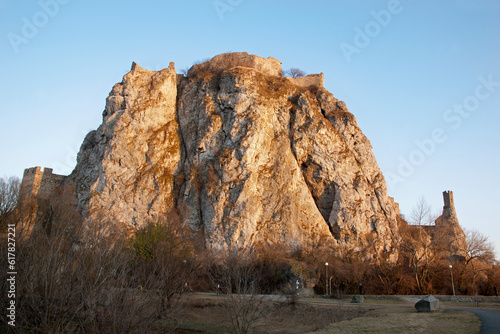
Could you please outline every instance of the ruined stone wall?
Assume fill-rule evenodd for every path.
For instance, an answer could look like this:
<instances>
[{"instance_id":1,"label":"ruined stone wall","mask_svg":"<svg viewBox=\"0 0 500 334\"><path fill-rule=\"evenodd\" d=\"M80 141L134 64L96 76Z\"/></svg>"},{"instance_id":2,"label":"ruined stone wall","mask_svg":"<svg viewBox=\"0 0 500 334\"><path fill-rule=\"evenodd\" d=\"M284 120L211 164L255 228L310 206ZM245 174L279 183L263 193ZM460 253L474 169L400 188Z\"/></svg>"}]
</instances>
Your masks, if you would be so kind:
<instances>
[{"instance_id":1,"label":"ruined stone wall","mask_svg":"<svg viewBox=\"0 0 500 334\"><path fill-rule=\"evenodd\" d=\"M218 55L207 61L200 64L193 65L188 72L188 76L191 76L201 72L217 72L237 67L243 67L252 68L265 74L280 77L282 76L282 69L281 62L273 57L265 58L249 54L245 52L239 53L229 53ZM298 78L294 78L286 77L287 80L294 85L306 88L311 86L324 87L324 73L313 74ZM178 84L180 79L183 79L178 77Z\"/></svg>"},{"instance_id":2,"label":"ruined stone wall","mask_svg":"<svg viewBox=\"0 0 500 334\"><path fill-rule=\"evenodd\" d=\"M20 196L21 200L26 200L30 198L43 199L48 199L51 193L58 187L62 185L66 178L66 176L62 175L54 174L52 168L44 168L43 170L38 166L36 167L25 169L20 189Z\"/></svg>"},{"instance_id":3,"label":"ruined stone wall","mask_svg":"<svg viewBox=\"0 0 500 334\"><path fill-rule=\"evenodd\" d=\"M444 204L444 208L454 208L454 203L453 192L451 191L444 191L443 194Z\"/></svg>"},{"instance_id":4,"label":"ruined stone wall","mask_svg":"<svg viewBox=\"0 0 500 334\"><path fill-rule=\"evenodd\" d=\"M228 53L215 56L208 61L200 64L193 65L188 72L188 77L200 71L208 71L215 72L240 66L243 67L253 68L265 74L282 77L282 70L281 63L279 60L272 57L266 58L248 54L247 52L239 52L237 53Z\"/></svg>"},{"instance_id":5,"label":"ruined stone wall","mask_svg":"<svg viewBox=\"0 0 500 334\"><path fill-rule=\"evenodd\" d=\"M40 187L37 196L40 198L48 198L54 190L62 185L66 178L66 176L62 175L54 174L52 168L44 168L43 175L41 181Z\"/></svg>"},{"instance_id":6,"label":"ruined stone wall","mask_svg":"<svg viewBox=\"0 0 500 334\"><path fill-rule=\"evenodd\" d=\"M395 199L394 198L389 196L388 198L390 202L390 204L391 202L393 206L395 209L397 217L398 216L402 215L400 213L400 208L399 203L395 202Z\"/></svg>"},{"instance_id":7,"label":"ruined stone wall","mask_svg":"<svg viewBox=\"0 0 500 334\"><path fill-rule=\"evenodd\" d=\"M26 200L33 196L35 196L38 192L43 174L40 167L34 167L32 168L27 168L24 172L20 189L20 196L19 196L21 200Z\"/></svg>"},{"instance_id":8,"label":"ruined stone wall","mask_svg":"<svg viewBox=\"0 0 500 334\"><path fill-rule=\"evenodd\" d=\"M318 74L314 74L308 75L304 77L294 78L287 77L286 79L292 83L292 84L303 87L317 86L318 87L324 87L324 75L325 74L322 73Z\"/></svg>"}]
</instances>

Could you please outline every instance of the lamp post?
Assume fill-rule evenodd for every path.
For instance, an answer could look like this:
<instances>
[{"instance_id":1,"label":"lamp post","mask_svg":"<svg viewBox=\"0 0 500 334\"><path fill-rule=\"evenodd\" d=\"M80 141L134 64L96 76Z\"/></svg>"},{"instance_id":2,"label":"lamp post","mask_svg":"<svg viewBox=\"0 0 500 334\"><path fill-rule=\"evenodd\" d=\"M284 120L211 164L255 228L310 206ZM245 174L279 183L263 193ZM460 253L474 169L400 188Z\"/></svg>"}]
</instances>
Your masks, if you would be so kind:
<instances>
[{"instance_id":1,"label":"lamp post","mask_svg":"<svg viewBox=\"0 0 500 334\"><path fill-rule=\"evenodd\" d=\"M452 286L453 296L455 296L455 291L454 284L453 275L452 268L453 268L452 264L449 265L451 278Z\"/></svg>"},{"instance_id":2,"label":"lamp post","mask_svg":"<svg viewBox=\"0 0 500 334\"><path fill-rule=\"evenodd\" d=\"M325 294L328 295L328 262L325 262L325 273L326 271L325 280Z\"/></svg>"}]
</instances>

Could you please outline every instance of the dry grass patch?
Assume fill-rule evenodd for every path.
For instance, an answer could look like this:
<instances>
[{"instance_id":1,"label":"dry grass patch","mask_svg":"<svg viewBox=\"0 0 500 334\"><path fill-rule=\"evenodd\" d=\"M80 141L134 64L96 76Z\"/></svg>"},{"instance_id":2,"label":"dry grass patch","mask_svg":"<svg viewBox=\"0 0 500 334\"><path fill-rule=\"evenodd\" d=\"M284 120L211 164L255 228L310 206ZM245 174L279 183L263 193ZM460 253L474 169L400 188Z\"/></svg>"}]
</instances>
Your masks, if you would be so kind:
<instances>
[{"instance_id":1,"label":"dry grass patch","mask_svg":"<svg viewBox=\"0 0 500 334\"><path fill-rule=\"evenodd\" d=\"M256 322L252 333L262 333L285 334L304 333L321 329L336 321L340 321L350 319L364 315L369 309L363 308L340 305L318 305L299 302L294 306L284 301L279 301L265 300L264 302L268 312ZM196 332L209 333L225 333L232 332L231 323L229 318L227 306L228 296L207 297L193 296L186 304L186 312L180 333L192 333Z\"/></svg>"},{"instance_id":2,"label":"dry grass patch","mask_svg":"<svg viewBox=\"0 0 500 334\"><path fill-rule=\"evenodd\" d=\"M452 308L466 308L486 310L495 311L500 312L500 303L491 303L481 302L477 304L473 302L453 302L448 301L444 302L440 302L441 307Z\"/></svg>"},{"instance_id":3,"label":"dry grass patch","mask_svg":"<svg viewBox=\"0 0 500 334\"><path fill-rule=\"evenodd\" d=\"M260 322L258 329L263 333L287 333L291 334L298 333L304 333L324 328L334 322L356 318L362 316L368 311L367 309L340 305L316 305L304 303L298 303L295 307L282 303L277 308L274 312Z\"/></svg>"},{"instance_id":4,"label":"dry grass patch","mask_svg":"<svg viewBox=\"0 0 500 334\"><path fill-rule=\"evenodd\" d=\"M332 324L322 330L313 332L317 334L346 333L439 333L469 334L480 333L481 323L478 317L469 312L461 311L443 310L438 312L426 313L418 313L415 309L408 307L395 307L382 310L381 309L371 312L370 316L355 319Z\"/></svg>"}]
</instances>

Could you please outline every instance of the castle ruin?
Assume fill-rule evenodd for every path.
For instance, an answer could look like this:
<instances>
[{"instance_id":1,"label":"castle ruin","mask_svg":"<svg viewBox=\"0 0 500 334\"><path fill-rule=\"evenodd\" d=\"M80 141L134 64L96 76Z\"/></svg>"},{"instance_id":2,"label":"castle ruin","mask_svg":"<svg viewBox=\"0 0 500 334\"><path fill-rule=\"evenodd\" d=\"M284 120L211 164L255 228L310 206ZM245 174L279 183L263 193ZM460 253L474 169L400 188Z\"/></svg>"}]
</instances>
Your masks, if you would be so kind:
<instances>
[{"instance_id":1,"label":"castle ruin","mask_svg":"<svg viewBox=\"0 0 500 334\"><path fill-rule=\"evenodd\" d=\"M251 68L267 75L278 77L282 77L283 75L281 62L277 59L272 57L266 58L260 57L255 55L251 55L246 52L237 52L235 53L227 53L218 55L203 63L193 65L188 71L187 76L195 75L193 74L206 71L215 72L219 71L222 69L228 70L232 68L239 67ZM318 74L311 74L304 77L294 78L288 77L284 78L289 82L297 86L304 87L316 86L319 87L324 87L324 73Z\"/></svg>"},{"instance_id":2,"label":"castle ruin","mask_svg":"<svg viewBox=\"0 0 500 334\"><path fill-rule=\"evenodd\" d=\"M454 203L453 192L451 191L444 191L443 193L444 205L444 209L449 208L447 209L454 208Z\"/></svg>"},{"instance_id":3,"label":"castle ruin","mask_svg":"<svg viewBox=\"0 0 500 334\"><path fill-rule=\"evenodd\" d=\"M25 169L20 188L20 200L23 201L31 199L44 200L48 200L52 192L58 187L62 186L67 176L55 174L53 173L53 169L47 168L42 169L40 166Z\"/></svg>"},{"instance_id":4,"label":"castle ruin","mask_svg":"<svg viewBox=\"0 0 500 334\"><path fill-rule=\"evenodd\" d=\"M443 233L449 246L450 252L455 256L464 256L467 250L467 245L465 235L459 223L455 209L453 193L452 191L443 191L443 199L444 203L442 215L435 220L435 226L429 226L428 230L430 235L433 236L438 234L437 232Z\"/></svg>"}]
</instances>

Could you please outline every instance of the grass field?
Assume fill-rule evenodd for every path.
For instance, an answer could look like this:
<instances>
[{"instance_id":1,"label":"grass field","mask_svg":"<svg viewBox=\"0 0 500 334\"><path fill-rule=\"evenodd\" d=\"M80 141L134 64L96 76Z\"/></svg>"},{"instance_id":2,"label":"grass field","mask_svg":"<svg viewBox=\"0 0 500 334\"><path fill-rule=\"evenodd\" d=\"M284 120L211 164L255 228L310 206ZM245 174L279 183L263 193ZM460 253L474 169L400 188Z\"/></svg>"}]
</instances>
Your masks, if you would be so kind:
<instances>
[{"instance_id":1,"label":"grass field","mask_svg":"<svg viewBox=\"0 0 500 334\"><path fill-rule=\"evenodd\" d=\"M358 318L351 320L338 322L325 327L321 330L313 332L318 334L335 333L436 333L471 334L480 332L481 323L475 315L469 312L445 310L431 313L418 313L415 309L402 307L394 307L386 309L377 309L363 317Z\"/></svg>"},{"instance_id":2,"label":"grass field","mask_svg":"<svg viewBox=\"0 0 500 334\"><path fill-rule=\"evenodd\" d=\"M228 333L233 332L234 326L230 315L239 312L244 314L245 307L253 310L246 313L251 313L258 308L260 313L254 315L256 320L252 322L250 333L318 333L322 334L331 333L451 333L455 334L480 332L481 323L475 315L470 312L446 310L430 313L418 313L408 301L400 300L389 301L385 300L376 301L370 300L363 304L348 304L350 300L343 300L346 304L319 298L306 298L293 305L286 301L264 300L232 299L228 296L191 295L186 302L184 316L177 333ZM241 317L240 321L244 321L245 317Z\"/></svg>"}]
</instances>

